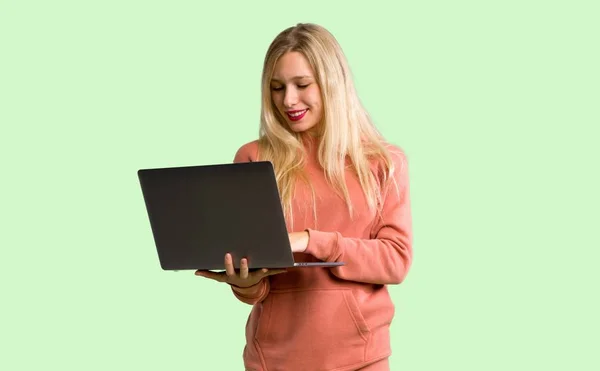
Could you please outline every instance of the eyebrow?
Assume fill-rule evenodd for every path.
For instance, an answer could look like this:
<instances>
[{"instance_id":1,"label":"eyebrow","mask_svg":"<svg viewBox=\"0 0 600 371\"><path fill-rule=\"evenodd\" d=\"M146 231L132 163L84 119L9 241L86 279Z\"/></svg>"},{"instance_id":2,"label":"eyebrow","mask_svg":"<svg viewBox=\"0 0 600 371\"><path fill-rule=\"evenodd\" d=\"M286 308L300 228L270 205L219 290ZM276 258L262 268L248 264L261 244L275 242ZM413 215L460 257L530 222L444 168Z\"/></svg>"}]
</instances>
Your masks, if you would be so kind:
<instances>
[{"instance_id":1,"label":"eyebrow","mask_svg":"<svg viewBox=\"0 0 600 371\"><path fill-rule=\"evenodd\" d=\"M303 75L301 76L295 76L290 79L293 80L297 80L304 79L309 78L307 79L311 79L314 77L307 75ZM273 82L283 82L277 78L274 77L270 80Z\"/></svg>"}]
</instances>

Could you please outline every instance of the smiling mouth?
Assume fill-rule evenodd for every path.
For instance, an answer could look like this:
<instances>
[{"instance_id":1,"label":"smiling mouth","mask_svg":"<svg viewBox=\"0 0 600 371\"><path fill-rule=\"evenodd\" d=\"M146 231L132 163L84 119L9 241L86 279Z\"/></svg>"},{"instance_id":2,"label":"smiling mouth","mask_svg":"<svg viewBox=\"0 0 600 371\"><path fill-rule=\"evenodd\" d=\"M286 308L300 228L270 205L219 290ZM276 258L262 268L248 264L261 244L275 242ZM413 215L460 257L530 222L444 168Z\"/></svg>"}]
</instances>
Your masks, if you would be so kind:
<instances>
[{"instance_id":1,"label":"smiling mouth","mask_svg":"<svg viewBox=\"0 0 600 371\"><path fill-rule=\"evenodd\" d=\"M303 109L305 110L294 111L290 111L286 112L288 118L293 121L297 121L302 119L305 115L308 110L309 109Z\"/></svg>"}]
</instances>

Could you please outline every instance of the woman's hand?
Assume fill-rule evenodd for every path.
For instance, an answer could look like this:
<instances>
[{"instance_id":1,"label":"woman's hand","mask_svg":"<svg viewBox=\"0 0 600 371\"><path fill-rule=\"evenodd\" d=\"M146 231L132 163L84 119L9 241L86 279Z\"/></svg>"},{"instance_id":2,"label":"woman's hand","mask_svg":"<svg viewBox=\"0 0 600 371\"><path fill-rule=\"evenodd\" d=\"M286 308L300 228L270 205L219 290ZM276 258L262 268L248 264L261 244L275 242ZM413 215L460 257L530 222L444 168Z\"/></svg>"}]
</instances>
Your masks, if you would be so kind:
<instances>
[{"instance_id":1,"label":"woman's hand","mask_svg":"<svg viewBox=\"0 0 600 371\"><path fill-rule=\"evenodd\" d=\"M258 284L264 277L272 275L286 272L286 269L273 269L269 270L265 268L250 272L248 268L248 264L247 259L242 258L240 262L240 268L239 272L236 272L233 265L232 256L229 254L225 254L225 272L215 272L204 270L196 270L195 275L204 277L215 280L215 281L227 283L238 287L245 288Z\"/></svg>"},{"instance_id":2,"label":"woman's hand","mask_svg":"<svg viewBox=\"0 0 600 371\"><path fill-rule=\"evenodd\" d=\"M289 234L289 236L292 252L304 253L308 246L309 238L309 234L306 230L301 232L294 232Z\"/></svg>"},{"instance_id":3,"label":"woman's hand","mask_svg":"<svg viewBox=\"0 0 600 371\"><path fill-rule=\"evenodd\" d=\"M256 285L265 277L286 272L286 269L275 269L269 270L265 268L250 272L248 268L248 264L247 259L242 258L240 262L240 270L236 272L233 265L231 254L225 254L225 272L214 272L206 270L197 270L194 275L205 277L220 282L224 282L235 286L244 288ZM302 253L306 251L309 240L309 235L307 231L289 233L289 238L292 252Z\"/></svg>"}]
</instances>

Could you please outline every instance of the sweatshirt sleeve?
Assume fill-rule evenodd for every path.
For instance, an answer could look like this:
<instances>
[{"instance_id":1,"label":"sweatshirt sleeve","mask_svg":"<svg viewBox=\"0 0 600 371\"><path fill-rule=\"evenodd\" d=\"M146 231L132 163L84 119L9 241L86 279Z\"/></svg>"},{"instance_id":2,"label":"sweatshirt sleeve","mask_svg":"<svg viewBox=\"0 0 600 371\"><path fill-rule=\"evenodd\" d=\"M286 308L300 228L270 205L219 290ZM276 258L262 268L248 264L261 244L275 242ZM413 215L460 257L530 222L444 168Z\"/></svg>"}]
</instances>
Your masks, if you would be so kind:
<instances>
[{"instance_id":1,"label":"sweatshirt sleeve","mask_svg":"<svg viewBox=\"0 0 600 371\"><path fill-rule=\"evenodd\" d=\"M344 237L338 232L329 232L307 229L309 236L309 241L306 252L323 261L330 262L343 261L346 265L331 268L332 273L341 279L374 284L399 284L405 279L412 261L412 224L409 191L409 180L407 160L404 154L392 153L395 169L392 178L395 182L388 182L383 191L383 204L381 215L374 224L370 239L364 239Z\"/></svg>"},{"instance_id":2,"label":"sweatshirt sleeve","mask_svg":"<svg viewBox=\"0 0 600 371\"><path fill-rule=\"evenodd\" d=\"M247 288L243 288L231 285L230 286L235 297L245 304L253 305L262 301L266 298L270 290L270 286L269 275L260 281L255 285Z\"/></svg>"},{"instance_id":3,"label":"sweatshirt sleeve","mask_svg":"<svg viewBox=\"0 0 600 371\"><path fill-rule=\"evenodd\" d=\"M256 285L246 288L242 288L231 285L230 286L235 297L246 304L253 305L265 299L270 290L270 286L269 275L260 281ZM234 163L251 162L256 160L257 156L257 146L256 142L252 142L241 147L237 152L234 158Z\"/></svg>"}]
</instances>

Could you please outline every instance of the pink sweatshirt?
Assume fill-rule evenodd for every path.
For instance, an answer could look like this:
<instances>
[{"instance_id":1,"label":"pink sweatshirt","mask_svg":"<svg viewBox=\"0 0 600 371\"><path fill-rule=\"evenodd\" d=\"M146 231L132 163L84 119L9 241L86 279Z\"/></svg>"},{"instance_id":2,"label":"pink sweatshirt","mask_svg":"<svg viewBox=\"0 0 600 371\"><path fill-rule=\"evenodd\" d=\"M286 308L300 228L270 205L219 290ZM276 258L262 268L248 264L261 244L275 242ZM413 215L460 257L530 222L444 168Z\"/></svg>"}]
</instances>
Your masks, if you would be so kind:
<instances>
[{"instance_id":1,"label":"pink sweatshirt","mask_svg":"<svg viewBox=\"0 0 600 371\"><path fill-rule=\"evenodd\" d=\"M388 357L391 353L389 329L395 310L385 284L400 284L406 276L412 261L412 233L407 162L404 154L399 148L389 145L396 168L395 178L399 188L382 186L384 196L383 221L369 209L356 176L347 170L347 183L355 211L355 220L351 220L344 200L336 195L328 185L316 157L316 145L306 145L309 156L307 169L315 188L317 220L315 225L310 188L300 180L297 185L293 206L294 219L293 230L288 226L288 232L308 230L310 238L306 253L293 255L297 261L344 261L346 266L330 268L289 268L288 272L268 277L253 287L243 289L232 286L233 293L240 300L253 306L246 327L246 344L243 354L246 370L263 371L356 370ZM254 141L243 145L236 154L234 162L257 161L258 144Z\"/></svg>"}]
</instances>

